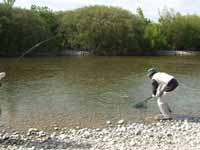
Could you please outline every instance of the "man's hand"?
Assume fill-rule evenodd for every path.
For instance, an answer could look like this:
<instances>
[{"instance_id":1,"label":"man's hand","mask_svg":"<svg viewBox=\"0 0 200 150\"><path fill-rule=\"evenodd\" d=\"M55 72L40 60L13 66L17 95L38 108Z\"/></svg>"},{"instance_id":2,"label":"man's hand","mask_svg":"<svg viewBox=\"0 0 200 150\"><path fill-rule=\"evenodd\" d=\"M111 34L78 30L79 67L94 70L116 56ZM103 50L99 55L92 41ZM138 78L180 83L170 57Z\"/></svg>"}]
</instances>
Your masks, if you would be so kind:
<instances>
[{"instance_id":1,"label":"man's hand","mask_svg":"<svg viewBox=\"0 0 200 150\"><path fill-rule=\"evenodd\" d=\"M156 94L156 97L160 97L164 94L165 90L165 87L163 90Z\"/></svg>"}]
</instances>

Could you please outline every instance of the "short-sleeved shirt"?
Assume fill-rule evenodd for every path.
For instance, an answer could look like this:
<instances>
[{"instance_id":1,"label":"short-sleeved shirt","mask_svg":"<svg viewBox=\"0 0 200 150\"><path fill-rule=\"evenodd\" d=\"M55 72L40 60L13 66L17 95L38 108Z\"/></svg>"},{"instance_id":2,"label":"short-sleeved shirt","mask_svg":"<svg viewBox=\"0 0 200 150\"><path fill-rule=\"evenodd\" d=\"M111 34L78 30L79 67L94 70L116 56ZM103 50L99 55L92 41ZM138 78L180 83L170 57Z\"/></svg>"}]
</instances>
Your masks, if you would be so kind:
<instances>
[{"instance_id":1,"label":"short-sleeved shirt","mask_svg":"<svg viewBox=\"0 0 200 150\"><path fill-rule=\"evenodd\" d=\"M159 89L160 92L173 78L174 80L174 77L173 76L163 72L158 72L153 75L151 81L152 79L152 83L153 91L152 91L154 95L156 95Z\"/></svg>"}]
</instances>

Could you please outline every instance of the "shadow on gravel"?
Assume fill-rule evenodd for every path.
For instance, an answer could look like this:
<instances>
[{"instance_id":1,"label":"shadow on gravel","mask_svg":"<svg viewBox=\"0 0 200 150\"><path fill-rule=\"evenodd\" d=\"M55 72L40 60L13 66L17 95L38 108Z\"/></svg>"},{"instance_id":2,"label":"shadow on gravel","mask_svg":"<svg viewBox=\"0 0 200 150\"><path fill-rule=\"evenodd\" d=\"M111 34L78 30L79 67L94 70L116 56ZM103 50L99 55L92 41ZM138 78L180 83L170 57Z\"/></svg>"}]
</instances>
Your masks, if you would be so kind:
<instances>
[{"instance_id":1,"label":"shadow on gravel","mask_svg":"<svg viewBox=\"0 0 200 150\"><path fill-rule=\"evenodd\" d=\"M174 119L174 120L181 121L187 120L189 122L196 122L200 123L200 117L187 115L179 115L177 114Z\"/></svg>"},{"instance_id":2,"label":"shadow on gravel","mask_svg":"<svg viewBox=\"0 0 200 150\"><path fill-rule=\"evenodd\" d=\"M186 115L178 114L174 114L172 118L174 119L170 120L171 121L183 121L188 120L186 121L191 122L200 123L200 117L198 116ZM157 117L153 116L149 116L151 117L146 117L144 121L147 123L153 123L161 121L167 121L165 120L159 120L155 118Z\"/></svg>"},{"instance_id":3,"label":"shadow on gravel","mask_svg":"<svg viewBox=\"0 0 200 150\"><path fill-rule=\"evenodd\" d=\"M47 149L87 149L91 148L91 145L87 143L77 143L74 141L66 142L62 142L57 140L51 139L51 138L41 142L39 141L34 141L28 140L16 139L9 138L5 139L0 139L0 145L9 146L24 146L22 147L30 148L34 146L37 149L42 149L40 148Z\"/></svg>"}]
</instances>

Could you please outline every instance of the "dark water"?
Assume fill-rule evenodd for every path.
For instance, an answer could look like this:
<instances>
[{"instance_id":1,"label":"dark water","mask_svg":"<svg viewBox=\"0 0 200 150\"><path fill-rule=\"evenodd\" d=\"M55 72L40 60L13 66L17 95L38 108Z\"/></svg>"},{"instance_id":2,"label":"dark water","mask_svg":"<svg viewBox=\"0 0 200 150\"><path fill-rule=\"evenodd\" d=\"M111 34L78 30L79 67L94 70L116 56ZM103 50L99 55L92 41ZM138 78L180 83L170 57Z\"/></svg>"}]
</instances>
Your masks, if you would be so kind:
<instances>
[{"instance_id":1,"label":"dark water","mask_svg":"<svg viewBox=\"0 0 200 150\"><path fill-rule=\"evenodd\" d=\"M153 66L164 72L168 72L175 76L180 81L180 87L173 93L169 99L169 103L175 113L184 114L200 115L200 57L194 57L83 57L45 58L27 58L15 63L15 59L0 59L0 69L7 72L7 77L2 81L3 85L0 89L1 125L13 128L21 128L25 129L29 127L46 128L52 127L56 125L64 127L72 127L76 126L91 127L96 127L105 125L106 120L117 121L124 118L127 121L135 121L140 122L147 116L159 113L155 99L148 104L148 109L142 110L135 109L130 105L134 102L142 100L151 94L151 86L145 72L148 68Z\"/></svg>"}]
</instances>

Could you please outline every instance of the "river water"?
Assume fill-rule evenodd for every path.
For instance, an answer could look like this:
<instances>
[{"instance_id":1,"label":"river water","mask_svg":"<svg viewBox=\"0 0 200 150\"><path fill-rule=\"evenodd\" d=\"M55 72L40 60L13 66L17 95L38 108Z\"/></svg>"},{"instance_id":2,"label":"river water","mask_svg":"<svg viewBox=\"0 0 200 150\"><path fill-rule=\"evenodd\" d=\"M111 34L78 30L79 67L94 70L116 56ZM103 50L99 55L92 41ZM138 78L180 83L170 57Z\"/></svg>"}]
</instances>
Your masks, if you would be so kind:
<instances>
[{"instance_id":1,"label":"river water","mask_svg":"<svg viewBox=\"0 0 200 150\"><path fill-rule=\"evenodd\" d=\"M180 85L176 91L169 96L169 104L174 112L180 114L193 115L197 116L200 115L200 57L196 56L184 57L93 57L69 57L47 58L25 58L16 63L16 59L10 58L0 59L0 71L6 71L7 76L2 82L2 86L0 89L0 107L1 109L0 124L3 127L26 129L30 127L45 128L50 128L55 126L68 127L99 127L104 126L106 121L116 122L121 119L132 122L142 122L145 117L158 114L159 112L155 99L150 101L147 109L136 109L132 107L132 103L140 101L151 95L151 85L146 75L146 70L151 67L156 67L161 71L170 73L178 79Z\"/></svg>"}]
</instances>

